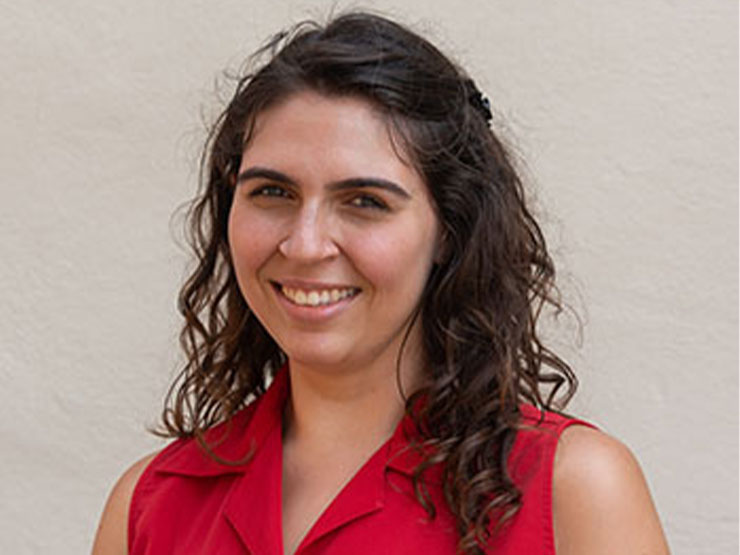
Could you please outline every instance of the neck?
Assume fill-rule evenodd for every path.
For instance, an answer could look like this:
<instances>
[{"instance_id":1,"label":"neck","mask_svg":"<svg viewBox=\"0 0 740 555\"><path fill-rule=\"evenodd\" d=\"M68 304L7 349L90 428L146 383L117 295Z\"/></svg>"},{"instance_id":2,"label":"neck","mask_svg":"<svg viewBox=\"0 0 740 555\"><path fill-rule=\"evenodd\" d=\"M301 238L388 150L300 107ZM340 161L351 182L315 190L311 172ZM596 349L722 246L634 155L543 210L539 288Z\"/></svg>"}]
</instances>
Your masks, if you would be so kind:
<instances>
[{"instance_id":1,"label":"neck","mask_svg":"<svg viewBox=\"0 0 740 555\"><path fill-rule=\"evenodd\" d=\"M397 351L389 350L390 354L363 365L354 364L349 367L328 369L324 366L314 366L291 360L290 365L291 395L285 416L284 442L303 445L328 446L344 445L348 447L377 446L390 437L404 413L405 397L414 392L422 366L422 358L417 349L408 348L403 351L400 367L397 371Z\"/></svg>"}]
</instances>

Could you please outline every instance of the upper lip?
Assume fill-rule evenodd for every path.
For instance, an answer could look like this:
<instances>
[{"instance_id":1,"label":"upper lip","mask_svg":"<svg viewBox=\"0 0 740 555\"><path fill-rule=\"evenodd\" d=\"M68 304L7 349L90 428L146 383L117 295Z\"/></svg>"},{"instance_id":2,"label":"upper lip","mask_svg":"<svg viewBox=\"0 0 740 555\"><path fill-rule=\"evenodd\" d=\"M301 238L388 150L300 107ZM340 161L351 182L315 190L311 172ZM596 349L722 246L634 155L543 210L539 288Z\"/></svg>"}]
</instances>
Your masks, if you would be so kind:
<instances>
[{"instance_id":1,"label":"upper lip","mask_svg":"<svg viewBox=\"0 0 740 555\"><path fill-rule=\"evenodd\" d=\"M358 287L344 283L316 281L301 279L287 278L285 279L271 279L270 281L275 284L293 289L299 289L305 291L341 289L361 289Z\"/></svg>"}]
</instances>

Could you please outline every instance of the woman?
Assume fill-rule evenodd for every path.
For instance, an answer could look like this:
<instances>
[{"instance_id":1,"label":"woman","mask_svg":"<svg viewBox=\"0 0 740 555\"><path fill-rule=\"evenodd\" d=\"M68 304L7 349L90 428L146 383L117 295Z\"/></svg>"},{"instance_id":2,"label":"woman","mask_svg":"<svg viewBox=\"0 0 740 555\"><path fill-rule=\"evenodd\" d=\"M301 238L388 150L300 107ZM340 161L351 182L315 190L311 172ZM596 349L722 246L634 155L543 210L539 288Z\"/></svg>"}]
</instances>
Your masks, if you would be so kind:
<instances>
[{"instance_id":1,"label":"woman","mask_svg":"<svg viewBox=\"0 0 740 555\"><path fill-rule=\"evenodd\" d=\"M205 189L190 215L199 264L180 294L187 364L163 414L164 433L179 440L130 467L114 488L101 521L94 553L556 553L667 553L662 531L639 467L626 447L584 423L554 412L555 396L564 388L563 405L573 393L575 378L567 364L539 341L535 324L543 306L561 308L553 289L554 268L507 152L491 130L489 104L468 77L427 41L387 19L355 12L324 25L304 24L276 37L263 51L271 59L244 79L215 127L206 160Z\"/></svg>"}]
</instances>

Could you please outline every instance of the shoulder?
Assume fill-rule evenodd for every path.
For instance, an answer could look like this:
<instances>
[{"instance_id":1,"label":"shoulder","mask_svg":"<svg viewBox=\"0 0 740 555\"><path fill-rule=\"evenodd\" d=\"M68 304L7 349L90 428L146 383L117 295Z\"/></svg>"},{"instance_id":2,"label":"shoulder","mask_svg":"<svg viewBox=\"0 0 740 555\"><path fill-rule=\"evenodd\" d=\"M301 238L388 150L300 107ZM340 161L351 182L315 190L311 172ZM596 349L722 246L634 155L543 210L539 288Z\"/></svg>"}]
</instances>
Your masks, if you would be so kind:
<instances>
[{"instance_id":1,"label":"shoulder","mask_svg":"<svg viewBox=\"0 0 740 555\"><path fill-rule=\"evenodd\" d=\"M656 511L640 466L631 451L619 441L599 431L585 426L572 425L563 430L557 445L553 466L553 524L557 554L565 555L626 553L667 554L668 550Z\"/></svg>"},{"instance_id":2,"label":"shoulder","mask_svg":"<svg viewBox=\"0 0 740 555\"><path fill-rule=\"evenodd\" d=\"M109 496L99 523L93 548L93 555L100 554L113 555L118 554L125 555L128 551L127 541L128 521L128 514L134 490L141 476L147 467L160 452L155 452L144 457L133 464L123 473L114 486Z\"/></svg>"}]
</instances>

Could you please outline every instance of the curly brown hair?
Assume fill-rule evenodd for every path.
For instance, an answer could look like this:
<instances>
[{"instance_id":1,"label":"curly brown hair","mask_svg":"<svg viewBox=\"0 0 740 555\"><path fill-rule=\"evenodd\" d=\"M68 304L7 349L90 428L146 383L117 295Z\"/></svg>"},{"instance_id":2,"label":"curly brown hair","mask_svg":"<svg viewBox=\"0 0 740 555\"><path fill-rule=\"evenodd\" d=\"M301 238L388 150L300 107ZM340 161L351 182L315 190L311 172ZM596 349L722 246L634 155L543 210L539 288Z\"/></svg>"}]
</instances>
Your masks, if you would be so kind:
<instances>
[{"instance_id":1,"label":"curly brown hair","mask_svg":"<svg viewBox=\"0 0 740 555\"><path fill-rule=\"evenodd\" d=\"M509 153L490 127L488 107L470 78L428 41L399 24L379 16L355 12L334 18L326 26L307 21L275 36L256 56L269 59L239 79L234 96L213 127L202 160L202 189L188 213L189 235L198 263L180 292L179 307L185 320L180 339L188 360L167 396L161 433L170 437L195 437L205 446L204 431L225 420L263 393L272 375L287 358L250 309L239 290L229 250L227 224L235 179L256 114L301 89L329 95L351 95L370 101L385 117L402 147L423 177L433 198L444 235L445 257L431 272L415 318L420 318L427 364L424 385L407 400L407 413L413 418L426 458L413 477L418 499L432 517L436 510L425 492L423 471L441 462L445 498L457 521L460 552L478 553L498 527L521 507L521 494L507 472L507 458L521 423L520 403L529 403L544 409L562 408L575 391L576 379L567 363L541 343L536 326L543 308L563 309L554 284L554 267L541 230L525 203L525 192Z\"/></svg>"}]
</instances>

